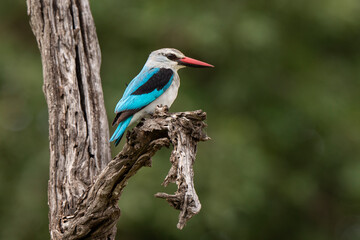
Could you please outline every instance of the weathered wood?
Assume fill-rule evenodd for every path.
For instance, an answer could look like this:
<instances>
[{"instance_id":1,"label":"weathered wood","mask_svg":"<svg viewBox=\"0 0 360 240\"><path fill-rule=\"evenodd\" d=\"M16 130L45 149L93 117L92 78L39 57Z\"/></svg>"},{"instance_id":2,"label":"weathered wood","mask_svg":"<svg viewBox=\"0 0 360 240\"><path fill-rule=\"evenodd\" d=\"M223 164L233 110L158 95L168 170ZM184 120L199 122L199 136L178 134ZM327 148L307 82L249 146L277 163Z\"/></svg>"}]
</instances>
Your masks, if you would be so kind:
<instances>
[{"instance_id":1,"label":"weathered wood","mask_svg":"<svg viewBox=\"0 0 360 240\"><path fill-rule=\"evenodd\" d=\"M181 229L185 226L187 221L201 210L201 205L195 190L193 178L194 177L193 166L195 160L198 141L205 141L211 139L201 130L207 125L203 122L206 118L206 113L201 111L197 111L193 112L187 112L170 115L168 135L172 145L174 146L170 159L172 166L163 183L164 187L171 183L177 183L177 189L176 193L172 195L164 193L158 193L154 195L157 197L166 199L173 208L181 210L177 227Z\"/></svg>"},{"instance_id":2,"label":"weathered wood","mask_svg":"<svg viewBox=\"0 0 360 240\"><path fill-rule=\"evenodd\" d=\"M147 166L151 166L151 158L162 146L169 147L171 144L178 143L174 148L171 159L173 166L167 178L167 183L176 181L178 188L176 193L170 200L166 197L173 207L181 211L179 218L178 228L182 229L185 225L187 220L195 214L199 212L201 205L196 194L193 184L193 173L192 169L194 162L196 151L197 142L201 141L205 141L209 139L202 129L207 125L203 122L206 118L206 113L200 110L191 112L173 113L168 113L166 107L161 107L152 117L138 124L127 136L127 141L122 150L109 164L99 176L90 189L86 193L79 203L79 210L74 215L63 218L61 223L62 229L67 233L62 236L66 239L78 239L84 237L102 235L93 230L100 224L105 228L111 229L120 214L117 204L122 192L128 181L141 167ZM186 141L187 145L183 145Z\"/></svg>"},{"instance_id":3,"label":"weathered wood","mask_svg":"<svg viewBox=\"0 0 360 240\"><path fill-rule=\"evenodd\" d=\"M143 166L150 166L151 158L160 147L174 145L174 150L171 156L172 167L164 183L176 182L178 189L175 195L157 194L158 197L166 198L176 209L181 209L178 228L182 228L188 219L200 210L200 204L193 185L193 165L195 158L197 142L209 139L204 132L206 113L199 111L169 114L166 107L159 108L155 116L140 123L127 137L127 142L121 152L111 161L108 125L104 103L100 75L101 56L95 27L88 0L27 0L30 24L37 40L41 55L43 68L43 90L47 101L49 117L50 173L48 188L49 226L51 239L115 239L116 223L120 213L117 202L128 180L132 176Z\"/></svg>"},{"instance_id":4,"label":"weathered wood","mask_svg":"<svg viewBox=\"0 0 360 240\"><path fill-rule=\"evenodd\" d=\"M105 167L111 159L108 131L108 123L103 98L100 76L101 55L94 24L90 10L88 1L80 0L27 0L31 26L36 37L41 54L42 60L44 84L43 89L48 106L49 122L50 162L50 176L48 190L48 202L50 210L49 214L51 237L55 240L59 227L59 217L73 214L76 209L78 200Z\"/></svg>"}]
</instances>

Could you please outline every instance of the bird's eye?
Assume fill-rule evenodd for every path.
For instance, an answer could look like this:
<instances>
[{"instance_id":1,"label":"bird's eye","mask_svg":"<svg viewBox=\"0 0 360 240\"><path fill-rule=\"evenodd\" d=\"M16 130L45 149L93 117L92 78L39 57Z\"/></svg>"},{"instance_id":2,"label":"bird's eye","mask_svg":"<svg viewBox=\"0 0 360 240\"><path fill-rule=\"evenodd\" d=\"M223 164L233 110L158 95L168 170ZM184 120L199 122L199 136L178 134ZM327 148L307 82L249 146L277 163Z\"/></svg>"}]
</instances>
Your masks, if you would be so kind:
<instances>
[{"instance_id":1,"label":"bird's eye","mask_svg":"<svg viewBox=\"0 0 360 240\"><path fill-rule=\"evenodd\" d=\"M175 60L179 58L174 54L169 53L171 54L166 54L166 57L170 60Z\"/></svg>"}]
</instances>

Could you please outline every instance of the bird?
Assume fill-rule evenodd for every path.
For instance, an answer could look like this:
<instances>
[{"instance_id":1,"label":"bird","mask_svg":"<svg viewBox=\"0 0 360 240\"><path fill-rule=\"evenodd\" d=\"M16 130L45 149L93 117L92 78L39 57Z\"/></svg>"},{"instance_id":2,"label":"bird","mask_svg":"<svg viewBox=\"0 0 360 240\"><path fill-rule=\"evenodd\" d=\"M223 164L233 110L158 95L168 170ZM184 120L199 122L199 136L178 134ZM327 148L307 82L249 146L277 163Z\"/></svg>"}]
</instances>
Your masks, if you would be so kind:
<instances>
[{"instance_id":1,"label":"bird","mask_svg":"<svg viewBox=\"0 0 360 240\"><path fill-rule=\"evenodd\" d=\"M148 115L154 113L156 106L160 105L167 106L169 109L177 96L180 83L180 79L177 71L182 68L187 67L197 67L201 68L208 67L214 67L213 65L188 57L178 50L173 48L163 48L152 52L151 52L145 64L140 72L127 86L122 97L117 104L114 112L116 115L112 123L113 127L117 125L116 129L109 141L111 142L115 141L115 147L119 144L124 133L128 126Z\"/></svg>"}]
</instances>

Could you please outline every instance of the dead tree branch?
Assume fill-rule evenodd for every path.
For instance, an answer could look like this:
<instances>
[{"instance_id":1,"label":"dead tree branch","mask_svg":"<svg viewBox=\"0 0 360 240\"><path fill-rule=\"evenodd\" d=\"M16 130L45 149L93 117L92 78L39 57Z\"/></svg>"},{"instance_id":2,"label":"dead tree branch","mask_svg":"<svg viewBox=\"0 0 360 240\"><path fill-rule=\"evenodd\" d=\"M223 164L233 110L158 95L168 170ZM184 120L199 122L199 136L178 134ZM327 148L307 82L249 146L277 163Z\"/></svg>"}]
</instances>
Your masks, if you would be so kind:
<instances>
[{"instance_id":1,"label":"dead tree branch","mask_svg":"<svg viewBox=\"0 0 360 240\"><path fill-rule=\"evenodd\" d=\"M110 154L108 122L103 97L100 75L101 56L94 22L92 17L88 0L27 0L28 12L31 27L37 40L42 59L44 83L43 88L48 107L49 119L50 167L50 177L48 186L49 226L51 239L115 239L116 223L121 213L116 204L129 178L143 166L151 166L151 158L160 147L173 145L174 149L171 155L172 166L163 184L174 183L178 184L178 190L173 196L162 192L155 195L164 198L175 208L180 210L178 228L183 228L187 220L200 211L201 206L195 191L193 181L193 165L195 158L197 142L209 139L204 132L206 114L201 111L178 113L168 113L165 107L159 108L153 117L142 122L127 136L127 142L121 152L112 160Z\"/></svg>"},{"instance_id":2,"label":"dead tree branch","mask_svg":"<svg viewBox=\"0 0 360 240\"><path fill-rule=\"evenodd\" d=\"M132 176L142 167L147 166L151 166L151 158L162 146L169 147L171 143L174 147L171 156L172 167L164 182L165 185L171 182L177 182L178 189L175 195L171 195L163 193L155 194L159 197L164 198L175 208L181 211L179 218L178 228L182 229L185 225L187 220L200 211L201 205L195 191L193 181L193 166L196 152L197 142L201 141L205 141L209 139L204 132L206 113L200 110L191 112L173 113L167 113L166 107L158 108L157 113L152 117L142 122L130 132L127 137L127 142L122 150L108 165L102 172L94 183L84 196L79 203L79 210L74 215L63 218L61 223L62 229L66 234L62 235L67 239L77 239L90 236L102 236L103 229L111 229L120 215L120 211L117 206L117 203L123 190L127 183L128 179ZM103 224L101 228L96 228L99 224ZM98 229L99 233L93 230Z\"/></svg>"}]
</instances>

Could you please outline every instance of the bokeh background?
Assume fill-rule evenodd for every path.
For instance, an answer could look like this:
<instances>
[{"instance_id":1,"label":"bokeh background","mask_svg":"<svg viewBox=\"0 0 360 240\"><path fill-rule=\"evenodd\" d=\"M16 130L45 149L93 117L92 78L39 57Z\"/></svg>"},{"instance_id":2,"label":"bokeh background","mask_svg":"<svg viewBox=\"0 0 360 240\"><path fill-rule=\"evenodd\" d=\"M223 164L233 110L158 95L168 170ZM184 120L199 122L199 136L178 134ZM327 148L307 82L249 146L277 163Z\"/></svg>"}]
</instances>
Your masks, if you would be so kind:
<instances>
[{"instance_id":1,"label":"bokeh background","mask_svg":"<svg viewBox=\"0 0 360 240\"><path fill-rule=\"evenodd\" d=\"M171 110L176 111L203 109L208 113L207 132L212 141L199 144L195 170L195 182L202 205L202 211L192 219L182 232L176 229L178 212L169 207L165 201L153 197L154 193L161 191L174 192L175 185L165 189L160 185L170 166L168 158L171 150L164 149L153 158L153 168L142 169L129 183L119 203L122 213L118 226L118 238L130 240L143 239L262 239L306 239L326 240L330 239L353 240L360 238L360 0L218 0L208 1L192 0L174 1L92 0L91 4L102 52L102 81L109 121L113 119L113 110L127 83L138 73L151 51L163 47L175 47L187 55L216 65L215 69L186 69L180 71L182 81L179 95ZM41 62L35 39L30 29L24 0L2 0L0 6L0 240L49 239L47 214L48 142L47 108L43 95Z\"/></svg>"}]
</instances>

